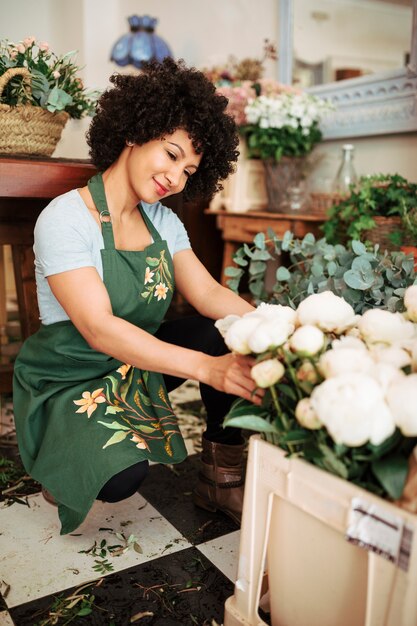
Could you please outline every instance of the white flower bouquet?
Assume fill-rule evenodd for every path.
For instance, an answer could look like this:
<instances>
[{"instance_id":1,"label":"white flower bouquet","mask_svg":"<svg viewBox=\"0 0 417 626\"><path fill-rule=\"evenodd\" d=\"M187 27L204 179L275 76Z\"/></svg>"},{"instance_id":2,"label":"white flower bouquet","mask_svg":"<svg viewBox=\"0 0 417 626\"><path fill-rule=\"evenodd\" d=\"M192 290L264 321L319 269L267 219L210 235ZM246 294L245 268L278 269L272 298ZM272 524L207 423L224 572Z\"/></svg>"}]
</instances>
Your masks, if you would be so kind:
<instances>
[{"instance_id":1,"label":"white flower bouquet","mask_svg":"<svg viewBox=\"0 0 417 626\"><path fill-rule=\"evenodd\" d=\"M300 157L309 154L322 137L319 125L324 116L335 107L329 102L305 93L283 93L279 94L260 95L254 99L250 99L245 109L247 124L241 130L246 137L249 150L249 156L279 162L283 156Z\"/></svg>"},{"instance_id":2,"label":"white flower bouquet","mask_svg":"<svg viewBox=\"0 0 417 626\"><path fill-rule=\"evenodd\" d=\"M296 310L286 306L262 304L254 311L241 317L229 316L215 323L229 348L235 353L256 355L257 363L252 369L252 376L258 387L266 389L262 406L258 407L242 399L236 400L223 424L260 432L265 439L281 447L292 456L299 457L383 497L398 501L402 497L417 440L417 284L407 288L404 300L407 312L401 313L372 308L358 316L348 302L329 291L311 295L301 302ZM398 502L417 513L417 492L410 503Z\"/></svg>"}]
</instances>

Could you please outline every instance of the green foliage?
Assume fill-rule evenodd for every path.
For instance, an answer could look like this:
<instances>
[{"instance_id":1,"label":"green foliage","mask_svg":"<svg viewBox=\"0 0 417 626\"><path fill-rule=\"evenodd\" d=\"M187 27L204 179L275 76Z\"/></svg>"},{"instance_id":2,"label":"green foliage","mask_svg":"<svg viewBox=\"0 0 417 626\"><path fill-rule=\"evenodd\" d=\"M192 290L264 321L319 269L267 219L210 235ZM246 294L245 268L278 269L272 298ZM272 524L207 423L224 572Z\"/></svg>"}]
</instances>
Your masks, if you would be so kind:
<instances>
[{"instance_id":1,"label":"green foliage","mask_svg":"<svg viewBox=\"0 0 417 626\"><path fill-rule=\"evenodd\" d=\"M32 38L27 38L22 42L15 44L6 40L0 41L0 77L9 69L25 67L29 70L31 77L31 90L20 76L15 76L7 83L0 98L1 103L13 106L27 104L44 108L51 112L60 111L65 111L73 118L79 119L86 115L94 115L98 92L87 92L84 88L82 81L77 75L80 69L73 61L75 50L60 57L53 53L46 42L37 42Z\"/></svg>"},{"instance_id":2,"label":"green foliage","mask_svg":"<svg viewBox=\"0 0 417 626\"><path fill-rule=\"evenodd\" d=\"M403 297L405 289L412 284L417 284L417 277L414 270L414 260L401 252L380 252L377 244L371 251L360 241L352 240L350 248L340 244L332 245L323 238L317 241L311 233L307 234L303 240L295 239L290 231L286 232L283 238L279 239L271 229L267 241L263 233L256 235L253 247L245 244L237 250L234 259L238 267L226 268L226 275L231 277L227 284L233 291L238 292L241 279L246 274L248 278L249 289L256 303L265 302L286 305L296 308L301 301L310 294L329 290L348 301L357 313L361 313L370 308L381 308L393 311L404 311ZM269 290L265 284L267 267L267 261L281 264L276 271L276 282ZM286 266L281 265L284 253Z\"/></svg>"},{"instance_id":3,"label":"green foliage","mask_svg":"<svg viewBox=\"0 0 417 626\"><path fill-rule=\"evenodd\" d=\"M269 128L265 129L253 124L241 127L240 131L247 141L248 151L249 158L259 158L263 160L273 160L277 162L284 156L304 156L310 153L313 149L315 145L321 141L322 134L316 121L304 135L299 128L295 128L288 126L284 126L281 128Z\"/></svg>"},{"instance_id":4,"label":"green foliage","mask_svg":"<svg viewBox=\"0 0 417 626\"><path fill-rule=\"evenodd\" d=\"M374 216L387 217L398 216L402 218L403 229L394 231L390 236L392 244L399 247L403 242L404 231L417 238L417 185L409 182L400 175L378 175L360 178L359 182L351 187L351 195L328 210L328 218L322 228L327 241L332 244L343 243L348 239L365 239L367 231L375 227Z\"/></svg>"}]
</instances>

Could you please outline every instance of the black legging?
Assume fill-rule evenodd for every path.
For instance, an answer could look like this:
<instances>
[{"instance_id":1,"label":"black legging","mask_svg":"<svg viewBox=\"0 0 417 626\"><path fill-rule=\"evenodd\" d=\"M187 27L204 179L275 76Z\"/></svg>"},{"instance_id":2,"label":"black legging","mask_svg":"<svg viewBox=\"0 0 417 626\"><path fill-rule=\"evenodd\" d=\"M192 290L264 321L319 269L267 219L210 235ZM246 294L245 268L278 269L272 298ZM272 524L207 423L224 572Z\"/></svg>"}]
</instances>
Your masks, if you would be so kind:
<instances>
[{"instance_id":1,"label":"black legging","mask_svg":"<svg viewBox=\"0 0 417 626\"><path fill-rule=\"evenodd\" d=\"M214 356L219 356L229 352L221 336L214 326L213 321L201 316L194 316L175 320L165 321L156 333L156 337L166 342L205 353ZM200 383L201 397L207 413L207 420L205 436L208 440L220 443L235 444L241 443L240 429L222 427L223 420L235 397L218 391L207 385ZM104 501L113 502L119 501L129 497L135 493L149 471L148 461L141 461L129 467L115 475L104 485L97 498ZM168 375L163 376L168 393L183 383L184 379Z\"/></svg>"}]
</instances>

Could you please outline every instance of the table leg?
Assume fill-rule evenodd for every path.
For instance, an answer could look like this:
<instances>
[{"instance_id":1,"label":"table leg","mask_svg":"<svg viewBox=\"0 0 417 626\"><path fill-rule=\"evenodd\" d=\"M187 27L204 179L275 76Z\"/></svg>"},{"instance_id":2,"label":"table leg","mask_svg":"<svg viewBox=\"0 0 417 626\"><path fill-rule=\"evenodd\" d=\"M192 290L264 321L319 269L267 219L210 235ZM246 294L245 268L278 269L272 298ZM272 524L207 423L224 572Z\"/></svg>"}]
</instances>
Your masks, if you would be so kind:
<instances>
[{"instance_id":1,"label":"table leg","mask_svg":"<svg viewBox=\"0 0 417 626\"><path fill-rule=\"evenodd\" d=\"M235 266L235 264L233 261L233 257L239 246L240 245L234 242L226 241L224 243L223 261L222 266L221 279L221 283L223 286L227 286L226 282L229 278L224 274L226 267Z\"/></svg>"},{"instance_id":2,"label":"table leg","mask_svg":"<svg viewBox=\"0 0 417 626\"><path fill-rule=\"evenodd\" d=\"M21 326L22 338L25 339L38 330L40 323L37 302L34 263L34 256L32 247L26 246L12 245L12 251L13 263L19 312Z\"/></svg>"}]
</instances>

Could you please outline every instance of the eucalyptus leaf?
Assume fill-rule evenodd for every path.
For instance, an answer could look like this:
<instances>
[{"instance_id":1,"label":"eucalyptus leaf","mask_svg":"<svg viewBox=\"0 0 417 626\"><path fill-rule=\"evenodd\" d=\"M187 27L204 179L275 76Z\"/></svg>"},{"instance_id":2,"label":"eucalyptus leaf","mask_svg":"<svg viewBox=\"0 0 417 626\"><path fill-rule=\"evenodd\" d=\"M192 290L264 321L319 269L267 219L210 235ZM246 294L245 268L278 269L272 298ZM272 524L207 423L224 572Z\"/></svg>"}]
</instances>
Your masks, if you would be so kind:
<instances>
[{"instance_id":1,"label":"eucalyptus leaf","mask_svg":"<svg viewBox=\"0 0 417 626\"><path fill-rule=\"evenodd\" d=\"M47 101L46 100L47 109L52 112L57 111L62 111L74 101L71 96L61 89L55 86L50 92Z\"/></svg>"},{"instance_id":2,"label":"eucalyptus leaf","mask_svg":"<svg viewBox=\"0 0 417 626\"><path fill-rule=\"evenodd\" d=\"M255 236L254 241L256 248L263 250L265 249L265 235L262 231Z\"/></svg>"},{"instance_id":3,"label":"eucalyptus leaf","mask_svg":"<svg viewBox=\"0 0 417 626\"><path fill-rule=\"evenodd\" d=\"M286 267L282 266L281 266L277 269L276 274L276 279L279 281L288 281L291 275L289 271Z\"/></svg>"}]
</instances>

